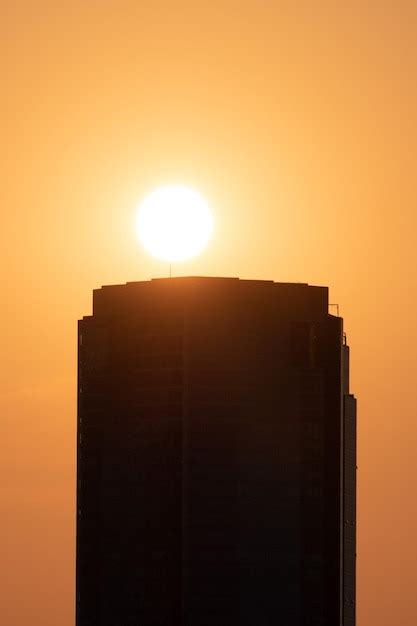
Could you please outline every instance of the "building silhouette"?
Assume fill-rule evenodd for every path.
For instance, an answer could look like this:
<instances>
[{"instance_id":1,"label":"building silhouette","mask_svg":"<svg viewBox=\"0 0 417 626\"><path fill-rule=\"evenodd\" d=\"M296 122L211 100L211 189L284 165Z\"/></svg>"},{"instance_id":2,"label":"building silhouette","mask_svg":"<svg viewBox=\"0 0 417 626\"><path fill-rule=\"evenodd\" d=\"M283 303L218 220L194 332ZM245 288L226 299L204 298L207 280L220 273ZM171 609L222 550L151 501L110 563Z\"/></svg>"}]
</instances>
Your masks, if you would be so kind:
<instances>
[{"instance_id":1,"label":"building silhouette","mask_svg":"<svg viewBox=\"0 0 417 626\"><path fill-rule=\"evenodd\" d=\"M79 321L79 374L77 512L77 626L355 626L356 476L356 403L349 391L349 352L340 318L329 314L327 288L267 281L187 277L107 286L94 291L93 315Z\"/></svg>"}]
</instances>

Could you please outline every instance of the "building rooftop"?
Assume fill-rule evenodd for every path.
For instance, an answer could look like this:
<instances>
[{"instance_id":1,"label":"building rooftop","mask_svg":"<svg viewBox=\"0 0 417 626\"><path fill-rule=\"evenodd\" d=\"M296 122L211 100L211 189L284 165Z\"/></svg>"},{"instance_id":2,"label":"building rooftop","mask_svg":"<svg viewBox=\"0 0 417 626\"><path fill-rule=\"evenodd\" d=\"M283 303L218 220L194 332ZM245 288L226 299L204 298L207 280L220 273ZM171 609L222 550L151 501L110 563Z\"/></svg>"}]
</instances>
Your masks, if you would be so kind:
<instances>
[{"instance_id":1,"label":"building rooftop","mask_svg":"<svg viewBox=\"0 0 417 626\"><path fill-rule=\"evenodd\" d=\"M280 311L286 309L307 311L315 316L328 315L328 288L321 286L311 286L306 283L289 283L266 280L241 279L234 277L183 276L185 277L155 278L150 280L129 282L125 284L107 285L93 291L93 315L108 315L121 314L128 310L132 311L137 307L147 307L161 301L168 305L188 302L193 300L208 304L215 302L227 304L238 299L242 306L252 306L257 302L261 303L274 302Z\"/></svg>"}]
</instances>

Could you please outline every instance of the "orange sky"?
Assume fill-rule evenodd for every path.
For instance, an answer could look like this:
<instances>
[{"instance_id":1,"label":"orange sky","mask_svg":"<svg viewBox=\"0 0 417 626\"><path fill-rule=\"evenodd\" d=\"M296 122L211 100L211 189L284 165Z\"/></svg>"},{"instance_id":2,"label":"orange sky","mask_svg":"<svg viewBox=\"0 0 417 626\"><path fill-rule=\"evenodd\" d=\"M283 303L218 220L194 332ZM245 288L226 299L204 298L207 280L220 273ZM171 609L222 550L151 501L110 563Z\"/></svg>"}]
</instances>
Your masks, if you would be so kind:
<instances>
[{"instance_id":1,"label":"orange sky","mask_svg":"<svg viewBox=\"0 0 417 626\"><path fill-rule=\"evenodd\" d=\"M76 372L76 320L91 311L91 290L102 285L167 275L167 267L145 255L137 245L134 229L135 208L142 195L162 183L185 183L200 190L213 206L218 227L212 244L200 258L174 268L174 274L222 275L330 285L332 302L339 302L352 350L352 385L359 401L358 626L417 625L416 376L417 262L416 152L417 142L417 5L414 0L367 2L232 0L196 1L124 0L0 1L1 66L4 90L1 119L1 291L2 297L0 507L0 616L6 626L74 626L74 504Z\"/></svg>"}]
</instances>

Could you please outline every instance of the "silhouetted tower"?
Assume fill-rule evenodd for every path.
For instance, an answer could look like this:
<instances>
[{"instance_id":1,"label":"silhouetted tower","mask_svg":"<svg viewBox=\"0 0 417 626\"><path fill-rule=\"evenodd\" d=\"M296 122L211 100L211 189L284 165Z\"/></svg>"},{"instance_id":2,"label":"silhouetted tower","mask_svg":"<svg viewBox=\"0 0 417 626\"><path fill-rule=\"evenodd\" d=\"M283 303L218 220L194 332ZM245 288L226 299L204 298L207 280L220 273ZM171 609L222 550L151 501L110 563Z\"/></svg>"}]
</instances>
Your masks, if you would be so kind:
<instances>
[{"instance_id":1,"label":"silhouetted tower","mask_svg":"<svg viewBox=\"0 0 417 626\"><path fill-rule=\"evenodd\" d=\"M356 404L349 392L349 355L340 318L328 314L328 288L266 281L192 277L156 280L105 287L94 292L93 314L79 322L78 496L77 503L77 626L355 626L356 455Z\"/></svg>"}]
</instances>

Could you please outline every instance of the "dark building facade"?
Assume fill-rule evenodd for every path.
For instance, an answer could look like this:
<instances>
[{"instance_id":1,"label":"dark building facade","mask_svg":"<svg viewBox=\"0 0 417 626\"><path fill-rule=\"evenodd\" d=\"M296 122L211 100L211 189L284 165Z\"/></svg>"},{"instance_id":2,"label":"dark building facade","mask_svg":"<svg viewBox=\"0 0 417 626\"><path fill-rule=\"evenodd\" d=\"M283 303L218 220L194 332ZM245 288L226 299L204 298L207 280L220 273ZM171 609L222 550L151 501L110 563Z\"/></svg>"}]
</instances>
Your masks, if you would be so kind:
<instances>
[{"instance_id":1,"label":"dark building facade","mask_svg":"<svg viewBox=\"0 0 417 626\"><path fill-rule=\"evenodd\" d=\"M268 281L187 277L110 286L94 291L93 314L79 321L78 455L77 504L77 626L355 626L356 483L356 404L349 390L349 355L341 319L328 313L328 288Z\"/></svg>"}]
</instances>

